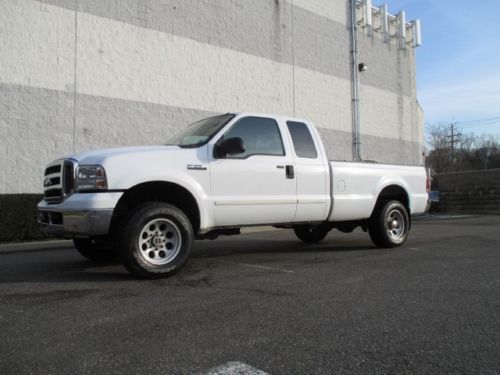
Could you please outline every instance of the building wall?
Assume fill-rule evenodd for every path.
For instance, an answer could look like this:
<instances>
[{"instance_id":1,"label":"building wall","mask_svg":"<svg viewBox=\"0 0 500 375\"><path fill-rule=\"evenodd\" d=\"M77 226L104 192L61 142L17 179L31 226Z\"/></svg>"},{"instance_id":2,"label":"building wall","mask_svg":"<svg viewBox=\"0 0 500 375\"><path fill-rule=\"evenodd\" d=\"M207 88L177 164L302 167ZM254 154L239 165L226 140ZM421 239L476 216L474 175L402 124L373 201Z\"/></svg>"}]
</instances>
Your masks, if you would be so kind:
<instances>
[{"instance_id":1,"label":"building wall","mask_svg":"<svg viewBox=\"0 0 500 375\"><path fill-rule=\"evenodd\" d=\"M294 115L311 119L321 132L330 158L338 160L352 160L352 121L350 67L349 0L130 0L1 0L0 6L0 193L40 193L44 165L59 156L92 148L160 143L188 123L211 114L232 111L250 111ZM363 158L389 163L420 164L423 140L416 101L414 49L400 50L394 40L386 44L376 33L371 37L359 30L360 60L368 64L369 70L361 74L361 121Z\"/></svg>"}]
</instances>

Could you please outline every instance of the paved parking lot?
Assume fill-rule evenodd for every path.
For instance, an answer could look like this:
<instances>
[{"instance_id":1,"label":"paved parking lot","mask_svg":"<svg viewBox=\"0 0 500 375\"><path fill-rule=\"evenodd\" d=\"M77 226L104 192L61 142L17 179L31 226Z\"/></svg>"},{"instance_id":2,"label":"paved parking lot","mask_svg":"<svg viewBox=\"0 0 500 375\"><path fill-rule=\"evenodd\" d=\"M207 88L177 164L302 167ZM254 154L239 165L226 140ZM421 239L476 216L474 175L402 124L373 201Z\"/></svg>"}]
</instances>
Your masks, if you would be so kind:
<instances>
[{"instance_id":1,"label":"paved parking lot","mask_svg":"<svg viewBox=\"0 0 500 375\"><path fill-rule=\"evenodd\" d=\"M306 246L297 241L291 231L277 231L196 243L195 254L186 268L171 279L144 281L134 280L117 264L91 264L71 249L0 253L0 374L140 373L171 374L203 374L210 370L221 373L260 371L273 374L391 373L500 373L500 216L447 219L428 218L415 221L412 233L405 247L392 250L374 249L366 234L358 231L348 236L333 230L326 241L317 245Z\"/></svg>"}]
</instances>

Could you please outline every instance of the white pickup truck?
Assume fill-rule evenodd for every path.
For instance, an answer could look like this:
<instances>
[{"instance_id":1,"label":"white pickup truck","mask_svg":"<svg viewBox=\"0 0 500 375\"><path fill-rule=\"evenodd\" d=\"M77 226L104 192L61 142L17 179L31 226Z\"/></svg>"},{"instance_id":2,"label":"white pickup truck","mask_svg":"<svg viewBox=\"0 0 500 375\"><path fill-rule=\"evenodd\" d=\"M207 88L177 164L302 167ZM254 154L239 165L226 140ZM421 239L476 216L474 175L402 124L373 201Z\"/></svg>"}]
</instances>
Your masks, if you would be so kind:
<instances>
[{"instance_id":1,"label":"white pickup truck","mask_svg":"<svg viewBox=\"0 0 500 375\"><path fill-rule=\"evenodd\" d=\"M308 243L322 240L332 228L348 233L358 226L368 232L376 247L395 247L403 244L409 234L411 215L425 212L427 201L427 175L423 167L328 161L320 136L311 123L303 119L248 113L228 113L198 121L168 140L166 145L111 149L82 153L57 160L46 167L44 181L44 198L38 205L38 223L47 234L72 238L77 251L93 261L118 256L126 268L136 276L149 278L164 277L178 270L186 263L195 239L213 239L220 235L239 234L241 227L263 225L293 229L298 238Z\"/></svg>"}]
</instances>

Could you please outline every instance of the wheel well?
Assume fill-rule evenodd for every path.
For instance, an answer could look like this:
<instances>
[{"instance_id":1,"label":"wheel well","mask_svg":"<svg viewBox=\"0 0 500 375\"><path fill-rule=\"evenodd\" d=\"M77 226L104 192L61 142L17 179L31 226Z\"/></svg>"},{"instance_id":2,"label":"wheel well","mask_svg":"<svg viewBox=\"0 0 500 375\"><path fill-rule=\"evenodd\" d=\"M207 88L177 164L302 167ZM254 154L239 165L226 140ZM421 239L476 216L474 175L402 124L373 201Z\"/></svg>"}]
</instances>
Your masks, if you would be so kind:
<instances>
[{"instance_id":1,"label":"wheel well","mask_svg":"<svg viewBox=\"0 0 500 375\"><path fill-rule=\"evenodd\" d=\"M115 208L111 225L111 231L114 231L118 223L130 213L136 207L144 203L157 201L171 204L182 210L186 215L190 221L195 234L200 229L200 214L198 205L194 197L188 190L181 186L174 183L159 181L154 181L140 184L128 189L119 200Z\"/></svg>"},{"instance_id":2,"label":"wheel well","mask_svg":"<svg viewBox=\"0 0 500 375\"><path fill-rule=\"evenodd\" d=\"M410 215L409 197L405 189L398 185L391 185L386 187L381 191L379 195L375 206L374 211L381 202L391 200L395 200L400 202L404 205Z\"/></svg>"}]
</instances>

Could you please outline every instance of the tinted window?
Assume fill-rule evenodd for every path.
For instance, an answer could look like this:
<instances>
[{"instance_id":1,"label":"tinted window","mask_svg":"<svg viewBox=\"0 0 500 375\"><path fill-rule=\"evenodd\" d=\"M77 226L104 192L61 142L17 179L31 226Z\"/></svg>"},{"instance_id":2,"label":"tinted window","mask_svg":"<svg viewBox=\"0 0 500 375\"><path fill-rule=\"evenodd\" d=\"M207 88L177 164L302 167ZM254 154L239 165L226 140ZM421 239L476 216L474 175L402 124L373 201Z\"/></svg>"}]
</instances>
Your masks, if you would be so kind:
<instances>
[{"instance_id":1,"label":"tinted window","mask_svg":"<svg viewBox=\"0 0 500 375\"><path fill-rule=\"evenodd\" d=\"M298 122L288 121L287 125L292 138L293 143L296 154L298 157L307 158L317 158L317 153L315 145L309 130L306 124Z\"/></svg>"},{"instance_id":2,"label":"tinted window","mask_svg":"<svg viewBox=\"0 0 500 375\"><path fill-rule=\"evenodd\" d=\"M245 158L252 155L274 155L281 156L285 155L282 140L278 125L275 120L267 118L251 117L245 117L235 123L224 135L224 139L238 137L242 139L246 150L243 154L228 156L228 158Z\"/></svg>"},{"instance_id":3,"label":"tinted window","mask_svg":"<svg viewBox=\"0 0 500 375\"><path fill-rule=\"evenodd\" d=\"M236 115L233 114L224 114L226 115L215 116L201 120L190 125L181 132L171 137L167 142L168 145L177 145L181 147L196 147L205 143L212 137L226 124Z\"/></svg>"}]
</instances>

